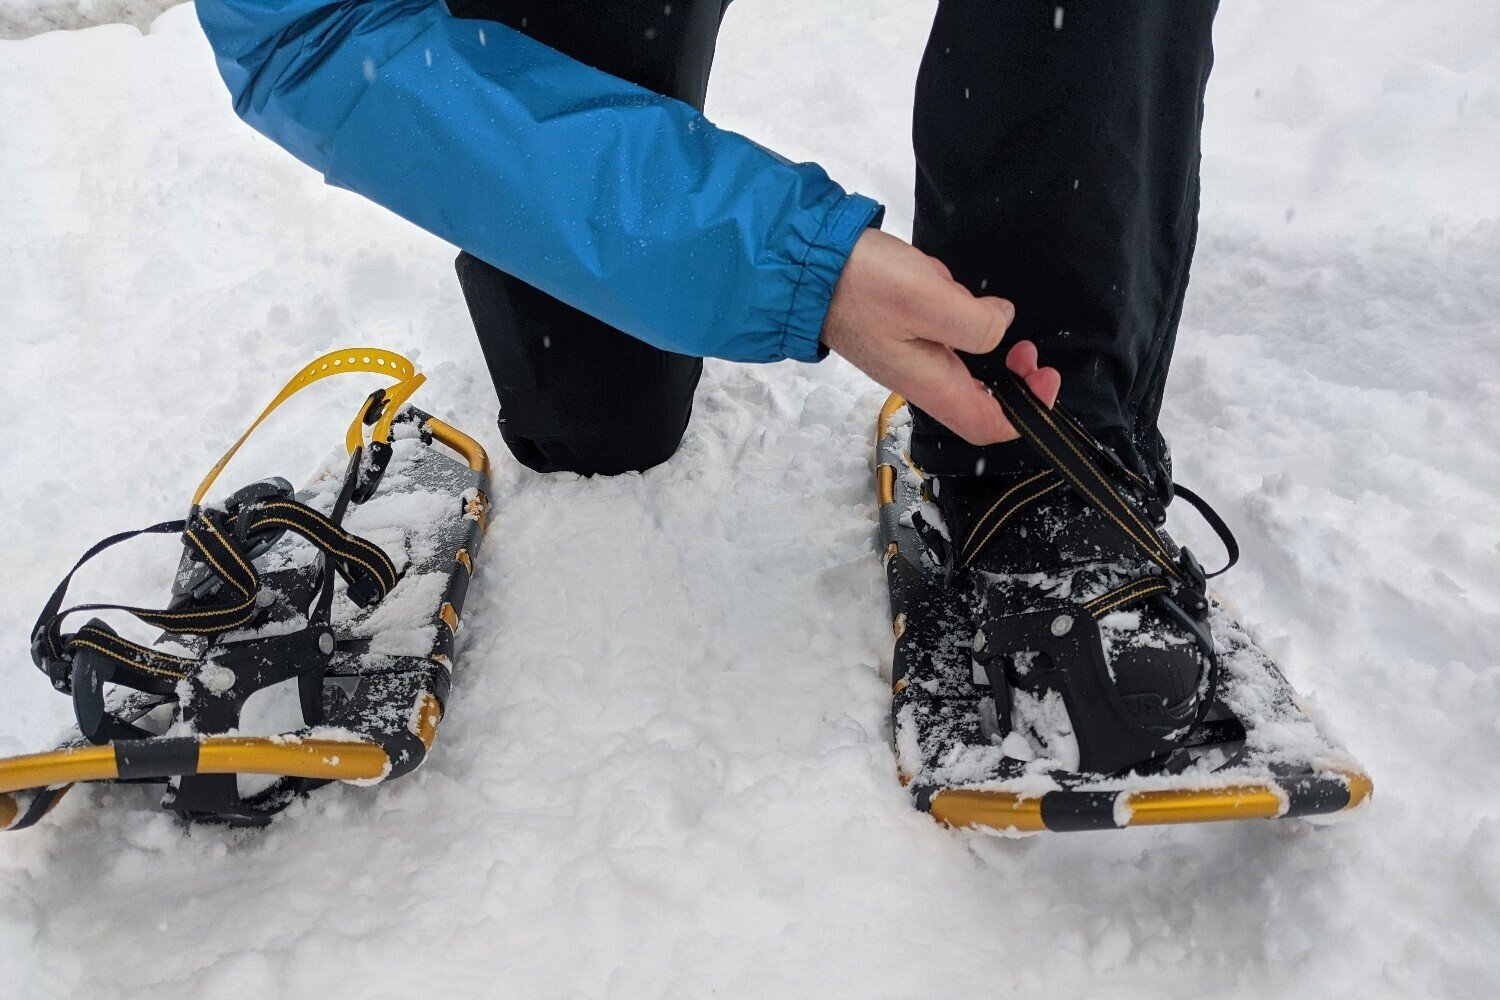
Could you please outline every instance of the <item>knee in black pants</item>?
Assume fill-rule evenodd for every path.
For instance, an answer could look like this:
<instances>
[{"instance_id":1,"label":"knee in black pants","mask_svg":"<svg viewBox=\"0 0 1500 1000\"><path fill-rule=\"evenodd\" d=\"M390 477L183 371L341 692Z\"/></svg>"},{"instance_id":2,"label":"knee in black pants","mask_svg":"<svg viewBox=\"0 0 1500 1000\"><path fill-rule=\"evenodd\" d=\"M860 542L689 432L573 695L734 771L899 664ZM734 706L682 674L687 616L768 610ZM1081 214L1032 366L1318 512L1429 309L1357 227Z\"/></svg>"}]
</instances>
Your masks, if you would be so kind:
<instances>
[{"instance_id":1,"label":"knee in black pants","mask_svg":"<svg viewBox=\"0 0 1500 1000\"><path fill-rule=\"evenodd\" d=\"M669 353L632 338L464 252L457 261L458 274L501 405L501 434L518 461L537 471L608 475L647 469L669 459L682 441L702 367L701 359ZM454 15L497 20L596 68L702 109L718 30L727 0L685 0L667 4L633 0L604 3L537 3L520 0L448 0Z\"/></svg>"},{"instance_id":2,"label":"knee in black pants","mask_svg":"<svg viewBox=\"0 0 1500 1000\"><path fill-rule=\"evenodd\" d=\"M687 426L703 360L666 352L633 338L573 308L465 252L457 260L458 275L500 403L499 425L504 440L518 461L536 471L607 475L646 470L667 460L676 452Z\"/></svg>"}]
</instances>

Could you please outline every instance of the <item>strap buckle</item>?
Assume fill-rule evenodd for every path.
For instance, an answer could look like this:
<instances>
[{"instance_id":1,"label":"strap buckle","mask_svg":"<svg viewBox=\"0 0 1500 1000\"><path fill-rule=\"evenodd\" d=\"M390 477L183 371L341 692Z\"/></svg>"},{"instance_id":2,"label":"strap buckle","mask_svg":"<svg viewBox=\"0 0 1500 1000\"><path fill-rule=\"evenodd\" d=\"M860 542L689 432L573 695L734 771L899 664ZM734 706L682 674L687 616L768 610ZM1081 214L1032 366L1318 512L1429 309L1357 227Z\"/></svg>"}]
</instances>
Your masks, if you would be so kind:
<instances>
[{"instance_id":1,"label":"strap buckle","mask_svg":"<svg viewBox=\"0 0 1500 1000\"><path fill-rule=\"evenodd\" d=\"M1201 565L1191 550L1184 546L1180 549L1177 564L1182 583L1171 596L1171 603L1186 612L1199 622L1206 621L1209 605L1207 594L1207 577Z\"/></svg>"},{"instance_id":2,"label":"strap buckle","mask_svg":"<svg viewBox=\"0 0 1500 1000\"><path fill-rule=\"evenodd\" d=\"M70 687L72 668L67 659L51 655L47 630L37 630L33 634L30 646L30 652L33 663L47 676L54 689L65 694L70 693Z\"/></svg>"}]
</instances>

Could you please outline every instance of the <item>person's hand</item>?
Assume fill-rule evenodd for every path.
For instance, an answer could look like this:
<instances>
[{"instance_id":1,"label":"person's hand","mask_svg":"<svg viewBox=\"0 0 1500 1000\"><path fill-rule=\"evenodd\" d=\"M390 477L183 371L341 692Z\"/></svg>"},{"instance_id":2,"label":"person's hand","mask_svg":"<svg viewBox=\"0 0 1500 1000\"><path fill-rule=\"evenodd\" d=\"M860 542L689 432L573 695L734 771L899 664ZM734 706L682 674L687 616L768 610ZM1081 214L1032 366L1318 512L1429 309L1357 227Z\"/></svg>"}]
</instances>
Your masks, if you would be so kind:
<instances>
[{"instance_id":1,"label":"person's hand","mask_svg":"<svg viewBox=\"0 0 1500 1000\"><path fill-rule=\"evenodd\" d=\"M883 386L897 392L971 444L983 445L1013 440L1019 436L986 386L972 377L955 351L982 355L998 348L1014 316L1014 305L998 297L976 297L954 280L945 265L897 238L872 229L861 235L838 280L822 329L821 341ZM1047 407L1054 405L1060 386L1060 375L1053 367L1038 367L1037 349L1030 340L1014 343L1006 357L1007 367L1022 378Z\"/></svg>"}]
</instances>

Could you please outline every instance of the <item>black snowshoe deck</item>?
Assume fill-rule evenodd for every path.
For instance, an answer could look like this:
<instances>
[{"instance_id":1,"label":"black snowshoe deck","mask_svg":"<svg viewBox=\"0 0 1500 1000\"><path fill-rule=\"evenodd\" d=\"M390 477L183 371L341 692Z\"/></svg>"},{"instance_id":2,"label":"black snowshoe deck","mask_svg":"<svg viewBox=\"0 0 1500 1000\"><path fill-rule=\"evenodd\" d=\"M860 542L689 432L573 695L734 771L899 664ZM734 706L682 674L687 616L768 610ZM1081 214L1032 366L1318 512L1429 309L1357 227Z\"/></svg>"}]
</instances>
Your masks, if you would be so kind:
<instances>
[{"instance_id":1,"label":"black snowshoe deck","mask_svg":"<svg viewBox=\"0 0 1500 1000\"><path fill-rule=\"evenodd\" d=\"M1217 601L1213 603L1209 622L1222 667L1218 702L1190 748L1191 763L1173 773L1106 777L1063 770L1040 753L1028 760L1009 755L998 737L991 687L972 661L972 641L977 629L961 589L944 584L940 567L932 565L911 515L924 507L923 475L908 459L909 416L902 398L893 395L881 411L877 430L876 477L880 540L887 578L894 635L892 725L899 774L917 806L945 824L1015 833L1109 829L1148 825L1328 815L1355 808L1368 799L1373 785L1354 758L1322 731L1276 666Z\"/></svg>"},{"instance_id":2,"label":"black snowshoe deck","mask_svg":"<svg viewBox=\"0 0 1500 1000\"><path fill-rule=\"evenodd\" d=\"M164 806L186 817L258 826L310 788L332 781L373 784L409 773L432 747L448 695L460 617L486 525L490 489L488 458L479 444L453 427L408 406L392 419L383 471L373 492L343 513L340 527L384 550L400 576L380 601L361 608L341 585L333 589L331 611L333 650L319 669L321 707L316 724L306 724L296 668L275 662L282 649L297 663L296 646L274 646L277 638L300 642L307 622L288 595L316 593L324 571L321 551L291 530L253 557L263 611L248 628L212 640L166 633L162 637L199 658L169 695L111 685L104 693L105 716L135 729L142 737L90 741L76 725L50 751L0 760L0 831L34 824L78 781L104 781L166 784ZM238 717L218 726L202 724L211 714L217 672L284 679L233 702ZM295 501L327 516L346 491L346 464L337 462L295 494ZM315 633L304 640L316 646L322 636Z\"/></svg>"}]
</instances>

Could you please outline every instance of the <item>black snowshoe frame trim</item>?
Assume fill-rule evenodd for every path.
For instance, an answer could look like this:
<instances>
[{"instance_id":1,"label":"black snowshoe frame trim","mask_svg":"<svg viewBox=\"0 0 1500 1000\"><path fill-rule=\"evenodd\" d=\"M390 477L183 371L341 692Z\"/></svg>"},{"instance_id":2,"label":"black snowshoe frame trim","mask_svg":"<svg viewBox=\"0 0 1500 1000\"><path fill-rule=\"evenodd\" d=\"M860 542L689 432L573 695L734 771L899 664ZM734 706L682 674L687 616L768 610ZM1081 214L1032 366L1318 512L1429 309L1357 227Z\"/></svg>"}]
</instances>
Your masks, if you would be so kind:
<instances>
[{"instance_id":1,"label":"black snowshoe frame trim","mask_svg":"<svg viewBox=\"0 0 1500 1000\"><path fill-rule=\"evenodd\" d=\"M931 763L968 749L994 748L982 722L981 701L997 694L969 677L972 652L960 631L975 629L962 591L947 584L954 558L934 558L917 526L902 523L922 503L924 474L912 464L892 430L892 421L906 405L901 396L892 395L881 410L877 428L876 481L880 542L888 585L895 646L892 667L892 725L900 777L917 807L947 825L1013 832L1068 831L1245 819L1328 815L1360 806L1373 794L1373 782L1356 763L1332 743L1328 761L1250 766L1244 760L1245 726L1220 698L1213 699L1193 734L1173 744L1177 751L1221 748L1226 761L1211 772L1174 778L1170 767L1142 781L1092 773L1050 772L1055 789L1039 794L1019 788L1034 788L1036 775L999 767L984 780L933 783ZM1088 627L1114 609L1145 600L1158 600L1208 576L1192 563L1173 561L1175 573L1133 580L1086 603L1065 606L1075 620L1067 631ZM1201 618L1179 609L1222 649L1226 640L1236 655L1249 655L1248 639L1236 632L1219 633L1232 621L1201 589L1205 600ZM1296 707L1299 698L1274 665L1256 650L1279 704L1309 725L1314 724ZM1037 624L1048 639L1060 608L1039 612ZM1222 533L1231 565L1239 554L1226 527ZM1057 414L1054 424L1071 425L1066 414Z\"/></svg>"}]
</instances>

